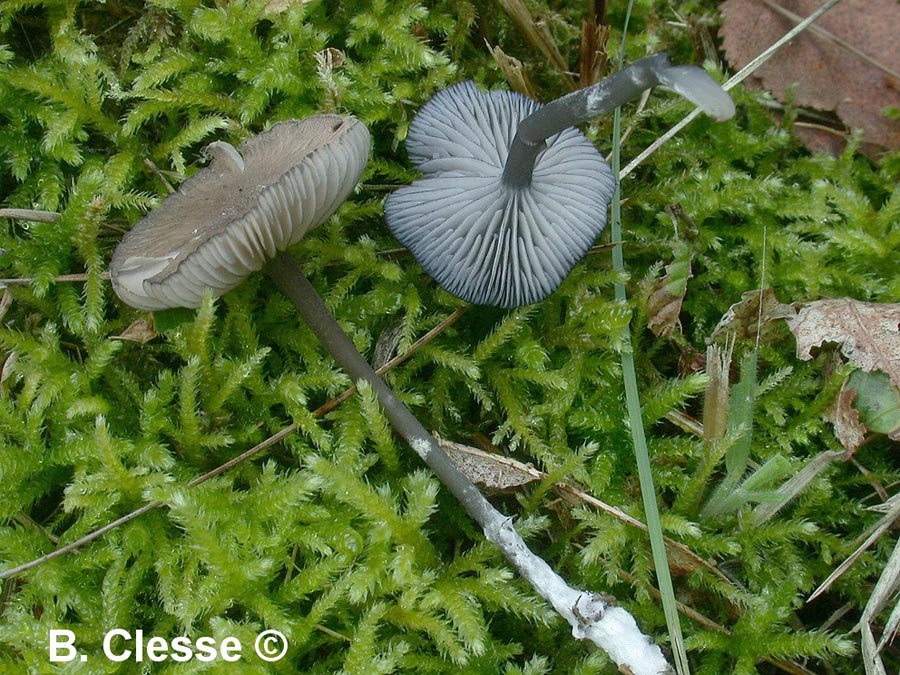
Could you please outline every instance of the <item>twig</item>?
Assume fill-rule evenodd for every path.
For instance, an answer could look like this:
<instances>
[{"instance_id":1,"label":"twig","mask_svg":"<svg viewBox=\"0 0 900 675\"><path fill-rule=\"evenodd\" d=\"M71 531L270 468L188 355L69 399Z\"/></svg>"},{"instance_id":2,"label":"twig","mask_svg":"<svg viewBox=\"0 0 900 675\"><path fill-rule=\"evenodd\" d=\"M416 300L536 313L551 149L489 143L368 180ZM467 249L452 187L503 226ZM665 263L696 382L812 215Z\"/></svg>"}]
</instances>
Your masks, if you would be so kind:
<instances>
[{"instance_id":1,"label":"twig","mask_svg":"<svg viewBox=\"0 0 900 675\"><path fill-rule=\"evenodd\" d=\"M145 158L144 162L163 184L170 195L176 191L157 166L149 158Z\"/></svg>"},{"instance_id":2,"label":"twig","mask_svg":"<svg viewBox=\"0 0 900 675\"><path fill-rule=\"evenodd\" d=\"M0 572L0 580L12 577L79 548L112 530L144 514L164 505L163 501L155 500L76 540L43 556L13 568ZM219 475L244 462L298 430L298 424L292 423L253 447L212 470L188 482L185 487L191 488L199 485ZM413 354L455 322L465 311L466 307L460 307L414 343L404 353L393 358L376 371L380 376L409 359ZM357 390L354 385L334 399L317 408L312 414L315 418L322 417L353 395Z\"/></svg>"},{"instance_id":3,"label":"twig","mask_svg":"<svg viewBox=\"0 0 900 675\"><path fill-rule=\"evenodd\" d=\"M11 208L0 208L0 218L7 218L21 220L27 220L35 222L54 223L60 215L55 212L39 210Z\"/></svg>"},{"instance_id":4,"label":"twig","mask_svg":"<svg viewBox=\"0 0 900 675\"><path fill-rule=\"evenodd\" d=\"M52 278L52 282L56 283L71 282L86 282L90 276L86 273L74 273L70 274L60 275ZM8 278L0 279L0 286L10 286L27 285L34 282L38 279L34 277L25 277L23 278ZM109 280L109 273L105 271L101 273L101 278L105 280Z\"/></svg>"},{"instance_id":5,"label":"twig","mask_svg":"<svg viewBox=\"0 0 900 675\"><path fill-rule=\"evenodd\" d=\"M122 517L90 533L79 539L38 558L13 568L0 572L0 579L7 579L75 550L114 529L164 504L160 501L152 501Z\"/></svg>"},{"instance_id":6,"label":"twig","mask_svg":"<svg viewBox=\"0 0 900 675\"><path fill-rule=\"evenodd\" d=\"M723 85L723 89L729 90L745 80L786 44L842 0L827 0L818 10L802 21L790 31L751 61ZM648 158L692 121L700 114L699 109L694 109L679 122L655 141L636 157L619 173L620 181L630 174Z\"/></svg>"}]
</instances>

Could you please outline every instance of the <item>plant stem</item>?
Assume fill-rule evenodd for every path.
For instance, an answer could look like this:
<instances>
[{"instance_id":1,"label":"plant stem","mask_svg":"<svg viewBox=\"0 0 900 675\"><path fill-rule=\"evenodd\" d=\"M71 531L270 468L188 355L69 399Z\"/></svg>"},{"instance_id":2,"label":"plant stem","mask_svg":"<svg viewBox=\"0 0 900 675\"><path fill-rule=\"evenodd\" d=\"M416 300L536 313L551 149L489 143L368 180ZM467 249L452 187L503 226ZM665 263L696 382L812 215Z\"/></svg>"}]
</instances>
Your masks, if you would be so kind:
<instances>
[{"instance_id":1,"label":"plant stem","mask_svg":"<svg viewBox=\"0 0 900 675\"><path fill-rule=\"evenodd\" d=\"M612 606L604 596L571 588L543 559L531 552L508 518L499 513L459 469L431 435L362 357L292 257L281 251L267 264L266 269L331 355L354 381L364 380L371 386L394 428L420 456L481 527L487 538L499 548L507 560L561 616L569 622L576 637L589 639L602 648L619 664L627 666L636 675L656 675L665 671L668 666L660 650L641 634L633 618L620 607Z\"/></svg>"},{"instance_id":2,"label":"plant stem","mask_svg":"<svg viewBox=\"0 0 900 675\"><path fill-rule=\"evenodd\" d=\"M508 155L503 175L504 184L513 187L524 187L530 184L535 161L538 155L546 146L546 138L611 110L641 95L643 91L660 84L660 74L672 66L666 54L662 53L638 60L616 74L596 84L570 93L538 109L519 124Z\"/></svg>"}]
</instances>

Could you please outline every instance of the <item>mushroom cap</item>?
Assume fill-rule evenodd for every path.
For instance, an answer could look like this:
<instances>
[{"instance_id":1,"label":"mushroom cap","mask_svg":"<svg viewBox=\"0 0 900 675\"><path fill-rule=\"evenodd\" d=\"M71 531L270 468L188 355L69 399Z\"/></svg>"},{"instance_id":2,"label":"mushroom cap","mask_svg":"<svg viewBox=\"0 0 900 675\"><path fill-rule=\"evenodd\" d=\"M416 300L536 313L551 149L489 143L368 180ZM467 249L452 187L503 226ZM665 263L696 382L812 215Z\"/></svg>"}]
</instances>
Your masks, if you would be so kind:
<instances>
[{"instance_id":1,"label":"mushroom cap","mask_svg":"<svg viewBox=\"0 0 900 675\"><path fill-rule=\"evenodd\" d=\"M499 90L480 93L472 82L462 82L440 92L419 110L410 127L406 145L410 159L425 176L391 194L384 207L388 224L397 239L409 249L424 269L451 293L471 303L510 307L536 303L555 291L577 262L584 256L606 224L608 207L616 185L609 166L594 145L579 131L571 127L547 139L545 148L537 157L530 185L520 188L509 187L501 180L508 151L519 123L541 105L518 93Z\"/></svg>"},{"instance_id":2,"label":"mushroom cap","mask_svg":"<svg viewBox=\"0 0 900 675\"><path fill-rule=\"evenodd\" d=\"M269 130L247 140L236 149L226 143L215 142L206 149L213 161L182 183L178 190L140 221L123 237L110 262L110 274L114 290L125 303L141 309L154 310L175 307L197 308L207 287L219 296L240 284L249 274L262 268L268 258L298 242L309 230L325 221L351 193L366 165L370 149L369 132L360 121L339 115L327 114L278 123Z\"/></svg>"}]
</instances>

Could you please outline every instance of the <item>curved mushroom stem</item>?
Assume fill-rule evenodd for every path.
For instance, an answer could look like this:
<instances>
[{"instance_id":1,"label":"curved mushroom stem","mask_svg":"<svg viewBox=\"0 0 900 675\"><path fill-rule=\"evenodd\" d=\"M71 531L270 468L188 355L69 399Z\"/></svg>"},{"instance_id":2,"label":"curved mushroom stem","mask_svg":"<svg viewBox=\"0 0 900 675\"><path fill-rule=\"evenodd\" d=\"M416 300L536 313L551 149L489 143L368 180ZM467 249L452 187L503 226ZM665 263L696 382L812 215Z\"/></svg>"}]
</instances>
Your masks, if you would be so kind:
<instances>
[{"instance_id":1,"label":"curved mushroom stem","mask_svg":"<svg viewBox=\"0 0 900 675\"><path fill-rule=\"evenodd\" d=\"M516 188L524 187L530 184L535 161L538 155L546 146L546 139L565 129L587 121L640 96L644 90L657 86L662 86L692 101L711 116L720 121L730 118L735 111L733 102L720 86L700 68L693 66L673 66L664 52L637 61L614 75L594 85L572 92L538 109L520 123L510 147L502 179L505 185Z\"/></svg>"},{"instance_id":2,"label":"curved mushroom stem","mask_svg":"<svg viewBox=\"0 0 900 675\"><path fill-rule=\"evenodd\" d=\"M326 306L293 258L286 253L280 252L267 263L266 270L289 299L328 351L354 381L365 380L371 385L392 425L434 472L482 528L487 538L499 548L507 560L571 626L575 637L590 640L605 650L615 661L637 675L657 675L668 671L668 665L660 649L641 633L633 617L606 597L572 588L542 559L533 553L512 525L511 519L499 513L457 467L432 436L363 358Z\"/></svg>"}]
</instances>

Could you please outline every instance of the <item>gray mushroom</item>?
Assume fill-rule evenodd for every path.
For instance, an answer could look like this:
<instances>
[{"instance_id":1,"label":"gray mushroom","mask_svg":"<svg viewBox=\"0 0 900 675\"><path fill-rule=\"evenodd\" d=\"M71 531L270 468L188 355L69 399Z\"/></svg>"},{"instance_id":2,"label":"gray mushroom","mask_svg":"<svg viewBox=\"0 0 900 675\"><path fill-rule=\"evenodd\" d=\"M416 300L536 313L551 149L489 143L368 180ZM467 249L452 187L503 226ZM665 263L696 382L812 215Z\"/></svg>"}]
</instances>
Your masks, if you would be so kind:
<instances>
[{"instance_id":1,"label":"gray mushroom","mask_svg":"<svg viewBox=\"0 0 900 675\"><path fill-rule=\"evenodd\" d=\"M126 234L112 257L111 275L116 293L128 304L145 310L198 305L207 287L221 295L252 271L262 267L278 285L329 352L355 383L363 379L371 386L391 423L520 571L528 548L506 521L449 458L445 451L362 357L293 258L283 250L329 216L353 188L363 170L369 151L369 134L361 122L334 115L322 115L299 121L285 122L235 148L220 142L208 148L213 162L193 176ZM531 581L533 575L527 568L523 572Z\"/></svg>"},{"instance_id":2,"label":"gray mushroom","mask_svg":"<svg viewBox=\"0 0 900 675\"><path fill-rule=\"evenodd\" d=\"M716 119L728 119L735 113L731 98L702 69L691 66L672 66L665 53L642 59L599 84L573 92L544 106L520 94L498 90L482 93L470 82L460 83L438 93L416 114L405 142L410 159L425 176L391 194L384 207L388 226L428 273L453 294L469 302L510 308L540 301L554 291L591 246L606 223L606 210L615 188L615 179L601 154L575 126L634 98L650 87L661 86L686 97Z\"/></svg>"},{"instance_id":3,"label":"gray mushroom","mask_svg":"<svg viewBox=\"0 0 900 675\"><path fill-rule=\"evenodd\" d=\"M110 275L115 292L128 304L141 309L154 310L175 307L198 307L206 288L220 296L238 285L251 273L261 269L267 261L299 241L308 231L326 220L351 193L367 163L370 145L368 129L357 120L337 115L321 115L279 123L235 148L221 141L206 147L212 162L182 183L177 191L140 221L123 237L110 262Z\"/></svg>"}]
</instances>

